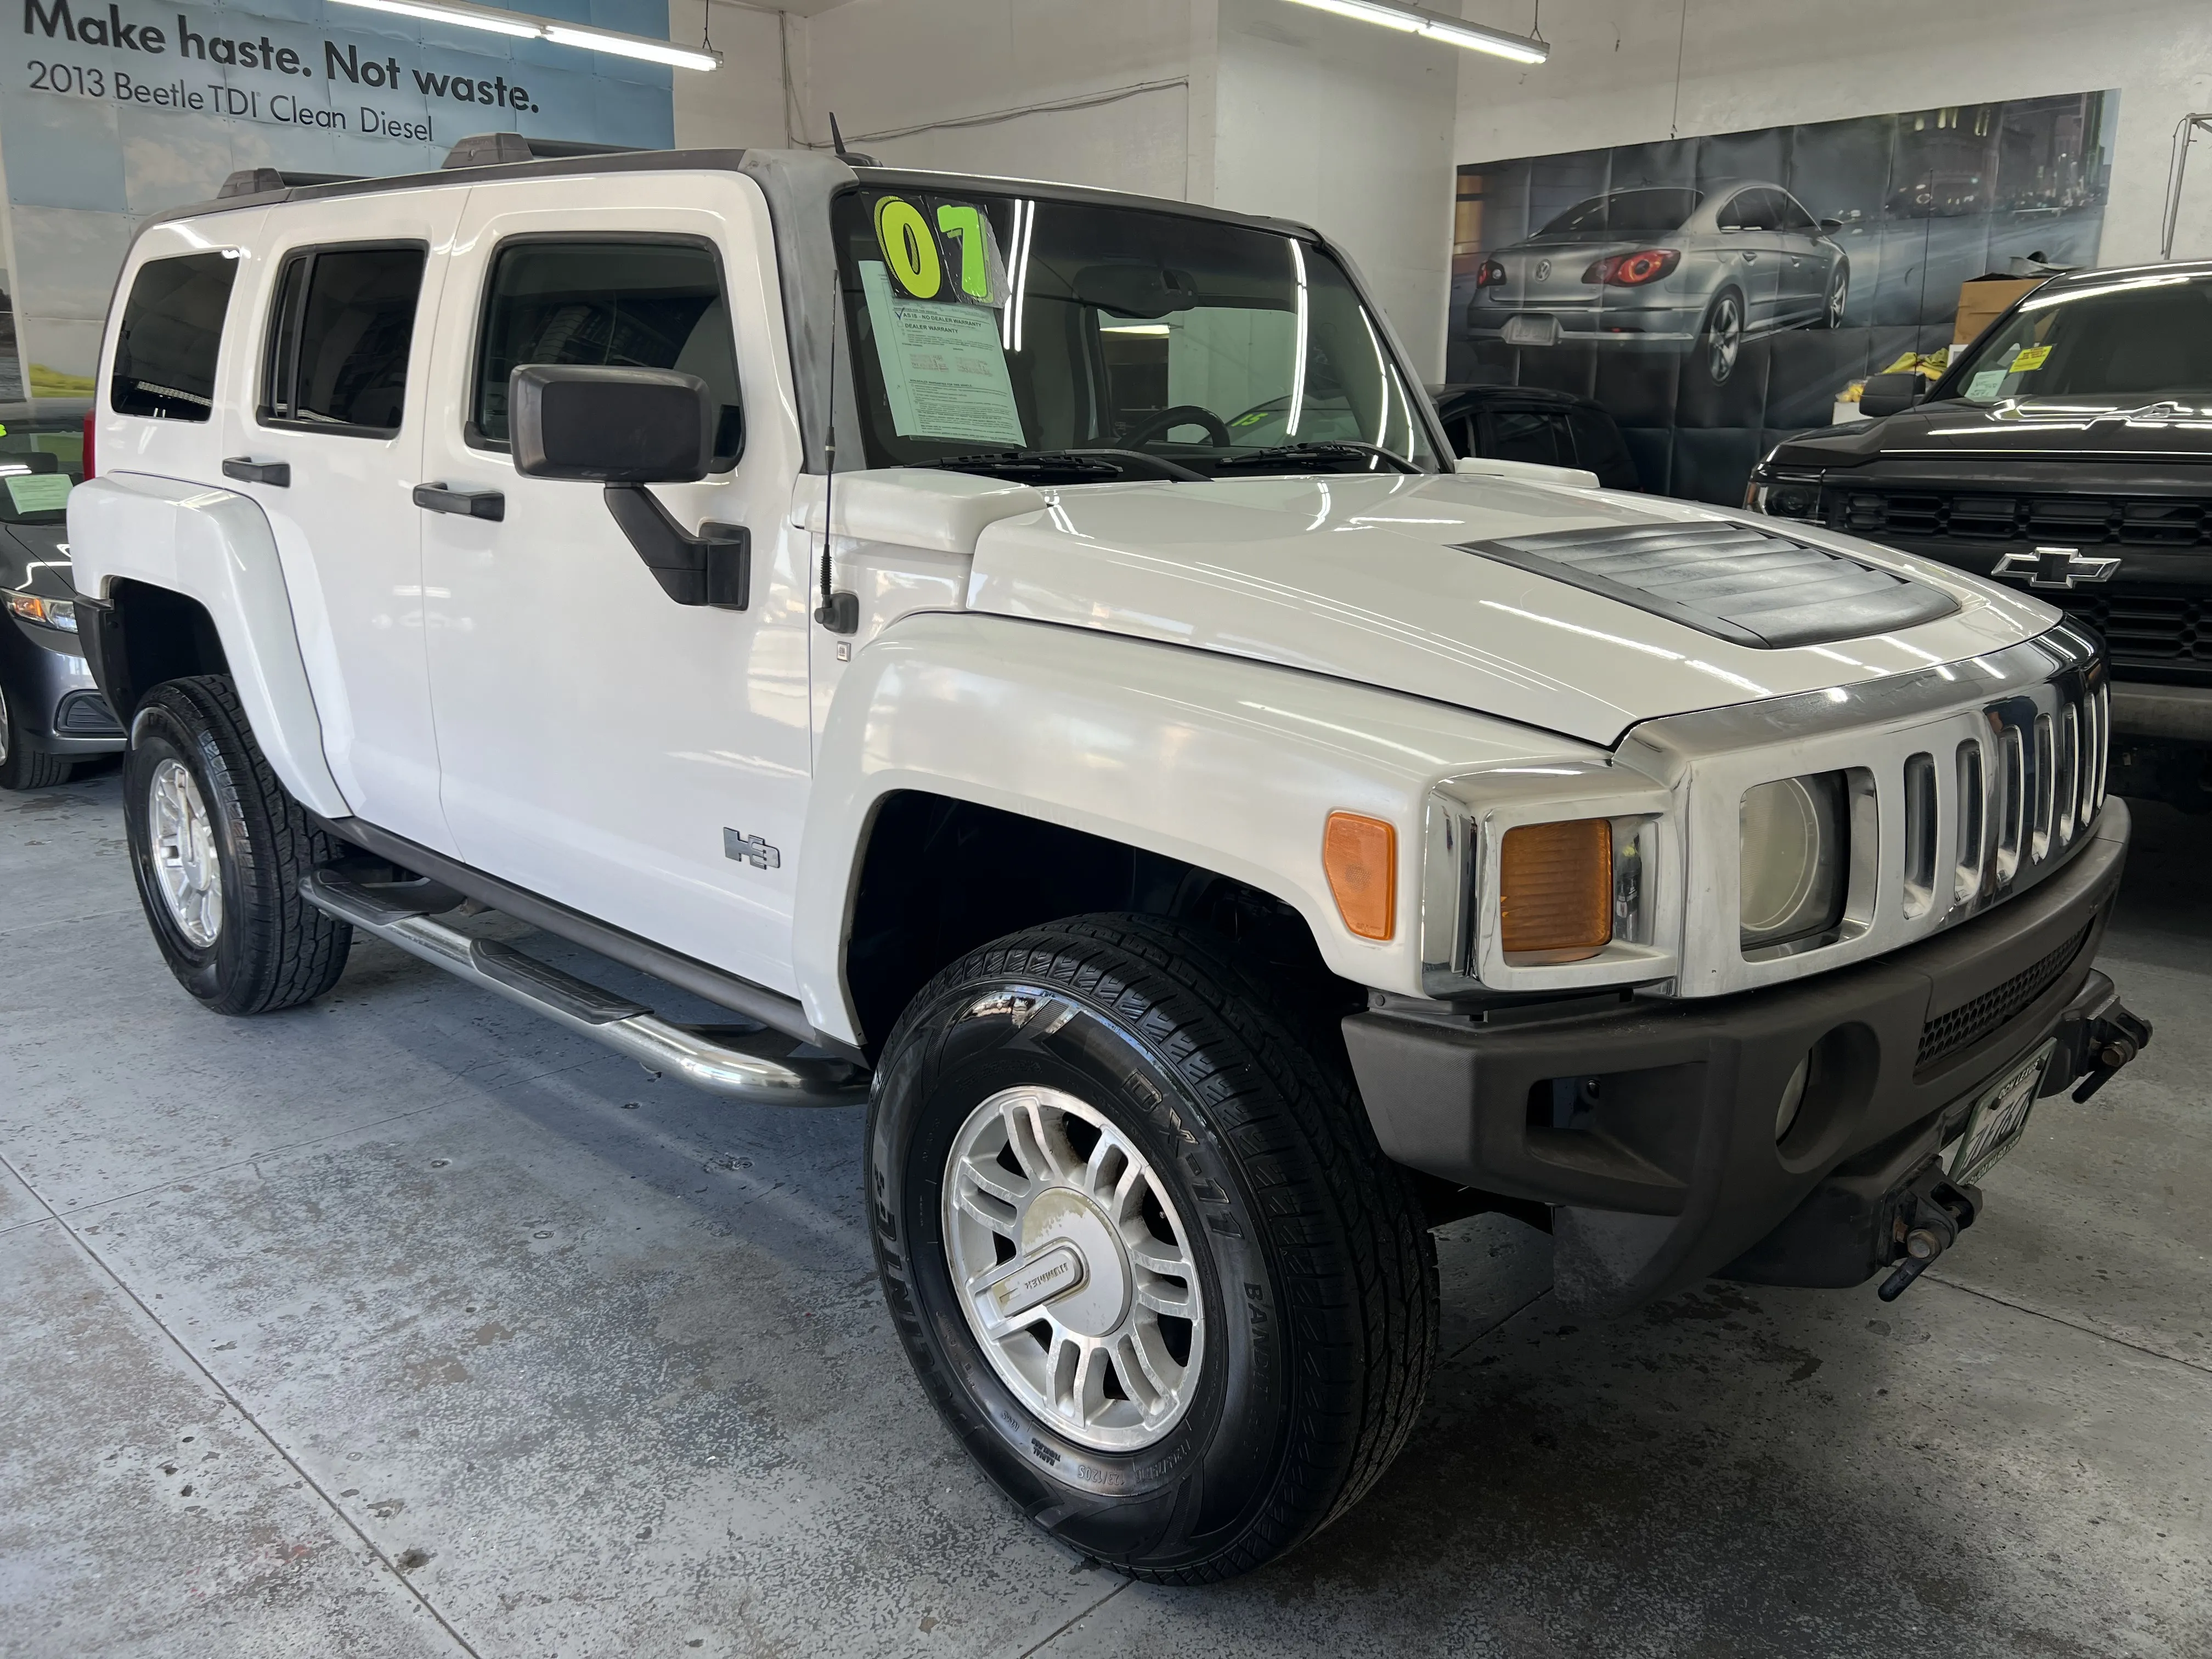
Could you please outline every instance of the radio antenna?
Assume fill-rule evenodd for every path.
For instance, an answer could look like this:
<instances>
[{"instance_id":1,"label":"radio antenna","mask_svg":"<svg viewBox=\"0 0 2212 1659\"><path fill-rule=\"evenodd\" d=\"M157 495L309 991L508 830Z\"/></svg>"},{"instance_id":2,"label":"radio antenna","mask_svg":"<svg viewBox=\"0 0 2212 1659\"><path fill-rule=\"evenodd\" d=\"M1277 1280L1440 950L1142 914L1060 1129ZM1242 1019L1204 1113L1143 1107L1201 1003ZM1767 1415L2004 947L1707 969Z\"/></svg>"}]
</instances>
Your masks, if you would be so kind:
<instances>
[{"instance_id":1,"label":"radio antenna","mask_svg":"<svg viewBox=\"0 0 2212 1659\"><path fill-rule=\"evenodd\" d=\"M836 449L836 422L837 379L837 349L843 293L841 276L836 286L836 301L830 315L827 412L824 444L825 476L823 510L824 527L819 574L819 603L813 619L836 635L851 635L858 627L858 594L835 591L832 545L834 494Z\"/></svg>"}]
</instances>

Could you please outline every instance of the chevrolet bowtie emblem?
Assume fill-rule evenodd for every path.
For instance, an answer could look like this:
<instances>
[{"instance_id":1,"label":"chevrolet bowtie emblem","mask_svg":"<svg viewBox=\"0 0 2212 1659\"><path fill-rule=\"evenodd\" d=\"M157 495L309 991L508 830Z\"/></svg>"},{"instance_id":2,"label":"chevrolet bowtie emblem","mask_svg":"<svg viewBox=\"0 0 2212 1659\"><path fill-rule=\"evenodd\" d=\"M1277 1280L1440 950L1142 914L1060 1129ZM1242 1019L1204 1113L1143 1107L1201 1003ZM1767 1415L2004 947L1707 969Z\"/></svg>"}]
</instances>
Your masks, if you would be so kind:
<instances>
[{"instance_id":1,"label":"chevrolet bowtie emblem","mask_svg":"<svg viewBox=\"0 0 2212 1659\"><path fill-rule=\"evenodd\" d=\"M2003 555L1991 571L1997 576L2026 577L2030 588L2069 590L2081 584L2107 582L2118 568L2121 562L2118 557L2087 556L2073 547L2038 547L2031 552L2015 551Z\"/></svg>"}]
</instances>

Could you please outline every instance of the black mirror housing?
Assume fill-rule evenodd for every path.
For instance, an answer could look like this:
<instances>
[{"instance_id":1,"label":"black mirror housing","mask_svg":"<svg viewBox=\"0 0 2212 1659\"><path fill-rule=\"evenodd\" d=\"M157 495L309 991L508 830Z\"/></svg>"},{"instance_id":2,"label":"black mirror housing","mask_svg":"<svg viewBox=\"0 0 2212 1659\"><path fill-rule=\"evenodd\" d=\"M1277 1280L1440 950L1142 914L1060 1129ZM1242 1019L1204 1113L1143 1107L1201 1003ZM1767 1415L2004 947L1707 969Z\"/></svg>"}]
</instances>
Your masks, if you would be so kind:
<instances>
[{"instance_id":1,"label":"black mirror housing","mask_svg":"<svg viewBox=\"0 0 2212 1659\"><path fill-rule=\"evenodd\" d=\"M693 482L706 477L713 463L716 412L705 380L674 371L632 368L540 364L516 367L508 385L509 432L515 469L524 476L622 485Z\"/></svg>"},{"instance_id":2,"label":"black mirror housing","mask_svg":"<svg viewBox=\"0 0 2212 1659\"><path fill-rule=\"evenodd\" d=\"M1929 386L1926 377L1917 373L1895 373L1870 375L1863 384L1859 406L1862 416L1878 417L1903 412L1920 404Z\"/></svg>"}]
</instances>

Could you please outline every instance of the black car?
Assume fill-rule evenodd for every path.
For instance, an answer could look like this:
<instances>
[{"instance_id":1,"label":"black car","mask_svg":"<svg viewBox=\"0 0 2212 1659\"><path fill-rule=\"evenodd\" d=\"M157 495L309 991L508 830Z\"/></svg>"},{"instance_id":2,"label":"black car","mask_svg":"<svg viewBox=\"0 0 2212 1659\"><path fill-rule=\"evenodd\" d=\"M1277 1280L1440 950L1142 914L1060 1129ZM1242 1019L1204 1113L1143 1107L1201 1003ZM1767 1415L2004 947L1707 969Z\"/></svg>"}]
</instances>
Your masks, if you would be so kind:
<instances>
[{"instance_id":1,"label":"black car","mask_svg":"<svg viewBox=\"0 0 2212 1659\"><path fill-rule=\"evenodd\" d=\"M51 433L9 421L0 433L0 599L9 614L0 627L0 789L21 790L64 782L77 761L122 750L125 734L90 677L80 649L66 543L66 500L76 480L74 424Z\"/></svg>"},{"instance_id":2,"label":"black car","mask_svg":"<svg viewBox=\"0 0 2212 1659\"><path fill-rule=\"evenodd\" d=\"M2021 298L1929 388L1917 375L1876 375L1866 381L1860 409L1874 421L1805 434L1778 445L1753 474L1747 504L1776 516L1808 520L2023 587L2103 635L2113 660L2112 787L2199 810L2212 810L2212 261L2086 272L2056 277Z\"/></svg>"},{"instance_id":3,"label":"black car","mask_svg":"<svg viewBox=\"0 0 2212 1659\"><path fill-rule=\"evenodd\" d=\"M1525 461L1585 469L1596 474L1604 488L1634 490L1641 487L1638 473L1613 417L1597 403L1575 394L1529 386L1460 384L1431 389L1450 443L1459 456Z\"/></svg>"}]
</instances>

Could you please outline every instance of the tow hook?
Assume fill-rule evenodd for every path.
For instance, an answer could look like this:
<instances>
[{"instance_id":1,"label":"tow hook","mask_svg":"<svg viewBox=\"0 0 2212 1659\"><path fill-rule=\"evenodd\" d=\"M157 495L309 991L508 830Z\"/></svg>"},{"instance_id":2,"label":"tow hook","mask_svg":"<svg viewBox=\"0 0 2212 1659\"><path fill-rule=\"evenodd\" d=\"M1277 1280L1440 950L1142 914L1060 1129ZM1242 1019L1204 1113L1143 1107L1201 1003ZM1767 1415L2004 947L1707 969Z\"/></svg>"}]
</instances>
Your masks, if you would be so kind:
<instances>
[{"instance_id":1,"label":"tow hook","mask_svg":"<svg viewBox=\"0 0 2212 1659\"><path fill-rule=\"evenodd\" d=\"M2071 1097L2076 1103L2086 1102L2148 1045L2153 1031L2150 1024L2115 1002L2107 1013L2099 1018L2091 1027L2083 1050L2092 1064Z\"/></svg>"},{"instance_id":2,"label":"tow hook","mask_svg":"<svg viewBox=\"0 0 2212 1659\"><path fill-rule=\"evenodd\" d=\"M1932 1161L1907 1186L1899 1203L1894 1226L1904 1258L1877 1291L1881 1301L1894 1301L1956 1240L1959 1233L1972 1224L1983 1205L1979 1189L1970 1185L1955 1185L1946 1178L1939 1163Z\"/></svg>"}]
</instances>

